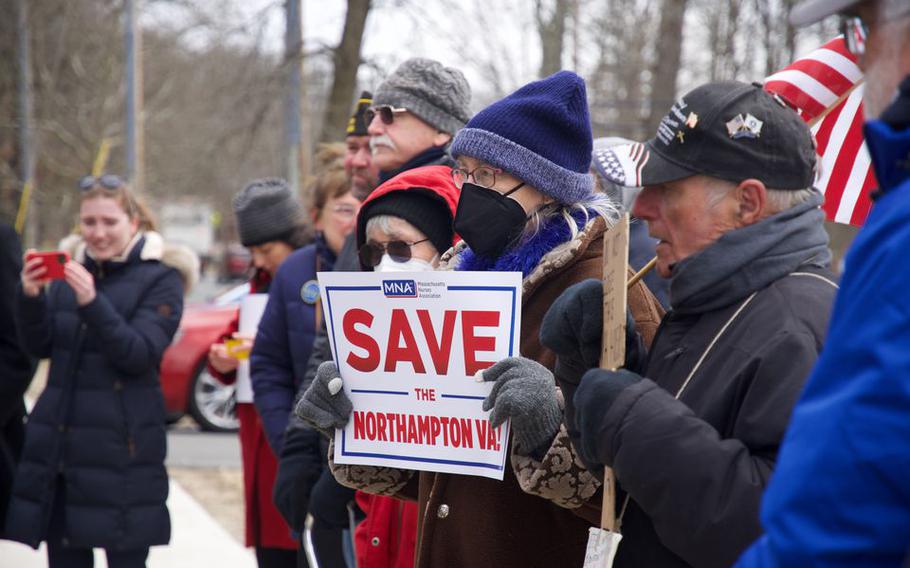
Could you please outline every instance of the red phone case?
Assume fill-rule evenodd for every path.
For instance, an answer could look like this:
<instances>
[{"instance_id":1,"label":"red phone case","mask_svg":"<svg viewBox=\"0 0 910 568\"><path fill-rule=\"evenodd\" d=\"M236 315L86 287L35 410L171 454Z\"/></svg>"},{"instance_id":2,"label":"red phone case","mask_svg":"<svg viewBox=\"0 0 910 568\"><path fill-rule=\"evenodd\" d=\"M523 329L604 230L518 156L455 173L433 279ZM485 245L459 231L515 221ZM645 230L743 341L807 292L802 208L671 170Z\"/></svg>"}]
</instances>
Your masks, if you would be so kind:
<instances>
[{"instance_id":1,"label":"red phone case","mask_svg":"<svg viewBox=\"0 0 910 568\"><path fill-rule=\"evenodd\" d=\"M64 279L64 266L70 259L69 253L61 251L48 251L46 252L40 252L32 253L27 255L27 260L34 258L41 258L44 265L47 269L44 278L49 280L60 279Z\"/></svg>"}]
</instances>

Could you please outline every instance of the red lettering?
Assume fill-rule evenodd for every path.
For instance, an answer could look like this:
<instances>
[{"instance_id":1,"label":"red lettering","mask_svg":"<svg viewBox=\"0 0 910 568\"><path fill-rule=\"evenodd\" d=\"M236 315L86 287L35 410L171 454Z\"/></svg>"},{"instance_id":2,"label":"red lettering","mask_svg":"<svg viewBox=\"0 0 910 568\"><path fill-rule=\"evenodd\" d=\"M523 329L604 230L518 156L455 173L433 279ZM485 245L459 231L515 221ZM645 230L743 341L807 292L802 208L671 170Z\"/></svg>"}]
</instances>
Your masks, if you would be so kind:
<instances>
[{"instance_id":1,"label":"red lettering","mask_svg":"<svg viewBox=\"0 0 910 568\"><path fill-rule=\"evenodd\" d=\"M450 445L449 438L449 421L450 421L449 417L440 417L440 422L442 423L443 445L447 446Z\"/></svg>"},{"instance_id":2,"label":"red lettering","mask_svg":"<svg viewBox=\"0 0 910 568\"><path fill-rule=\"evenodd\" d=\"M461 438L463 447L473 448L473 435L470 420L471 419L461 418L457 420L461 430Z\"/></svg>"},{"instance_id":3,"label":"red lettering","mask_svg":"<svg viewBox=\"0 0 910 568\"><path fill-rule=\"evenodd\" d=\"M418 439L418 431L414 415L408 415L407 439L406 442L415 444L420 443Z\"/></svg>"},{"instance_id":4,"label":"red lettering","mask_svg":"<svg viewBox=\"0 0 910 568\"><path fill-rule=\"evenodd\" d=\"M499 312L493 311L463 311L462 316L462 332L464 348L465 368L467 376L473 376L478 371L493 366L493 361L479 361L475 358L478 352L491 352L495 350L495 337L475 336L475 327L499 327Z\"/></svg>"},{"instance_id":5,"label":"red lettering","mask_svg":"<svg viewBox=\"0 0 910 568\"><path fill-rule=\"evenodd\" d=\"M354 420L354 439L363 439L365 436L365 426L363 412L361 411L355 411L353 416Z\"/></svg>"},{"instance_id":6,"label":"red lettering","mask_svg":"<svg viewBox=\"0 0 910 568\"><path fill-rule=\"evenodd\" d=\"M395 442L407 442L407 429L406 415L400 414L395 414Z\"/></svg>"},{"instance_id":7,"label":"red lettering","mask_svg":"<svg viewBox=\"0 0 910 568\"><path fill-rule=\"evenodd\" d=\"M377 369L379 365L380 351L377 342L367 334L359 331L354 327L358 324L363 324L369 329L373 320L373 316L365 310L357 308L347 311L343 318L343 331L345 338L352 346L357 347L366 351L366 357L361 357L350 351L347 357L347 363L356 370L363 372L371 372Z\"/></svg>"},{"instance_id":8,"label":"red lettering","mask_svg":"<svg viewBox=\"0 0 910 568\"><path fill-rule=\"evenodd\" d=\"M386 436L387 420L385 414L380 413L376 415L377 427L378 441L388 441Z\"/></svg>"},{"instance_id":9,"label":"red lettering","mask_svg":"<svg viewBox=\"0 0 910 568\"><path fill-rule=\"evenodd\" d=\"M424 444L430 444L430 417L426 416L418 416L417 418L419 433L419 443Z\"/></svg>"},{"instance_id":10,"label":"red lettering","mask_svg":"<svg viewBox=\"0 0 910 568\"><path fill-rule=\"evenodd\" d=\"M376 420L375 415L371 412L366 412L366 428L367 438L370 440L376 440Z\"/></svg>"},{"instance_id":11,"label":"red lettering","mask_svg":"<svg viewBox=\"0 0 910 568\"><path fill-rule=\"evenodd\" d=\"M431 438L429 441L430 444L435 445L439 435L442 429L439 418L433 416L430 417L431 425Z\"/></svg>"},{"instance_id":12,"label":"red lettering","mask_svg":"<svg viewBox=\"0 0 910 568\"><path fill-rule=\"evenodd\" d=\"M488 429L488 447L497 451L499 451L501 447L499 440L501 433L501 426L495 429L491 428Z\"/></svg>"},{"instance_id":13,"label":"red lettering","mask_svg":"<svg viewBox=\"0 0 910 568\"><path fill-rule=\"evenodd\" d=\"M385 372L395 372L399 362L403 361L412 363L415 373L424 374L425 369L418 350L415 338L403 309L393 309L391 317L389 337L384 368ZM399 346L403 338L404 346Z\"/></svg>"},{"instance_id":14,"label":"red lettering","mask_svg":"<svg viewBox=\"0 0 910 568\"><path fill-rule=\"evenodd\" d=\"M474 421L478 431L478 440L480 448L484 450L488 449L488 438L487 440L488 435L487 432L489 424L488 420L475 419Z\"/></svg>"},{"instance_id":15,"label":"red lettering","mask_svg":"<svg viewBox=\"0 0 910 568\"><path fill-rule=\"evenodd\" d=\"M447 373L457 312L453 310L446 310L444 313L441 341L437 339L428 310L417 310L417 314L424 334L435 369L437 374L443 375Z\"/></svg>"}]
</instances>

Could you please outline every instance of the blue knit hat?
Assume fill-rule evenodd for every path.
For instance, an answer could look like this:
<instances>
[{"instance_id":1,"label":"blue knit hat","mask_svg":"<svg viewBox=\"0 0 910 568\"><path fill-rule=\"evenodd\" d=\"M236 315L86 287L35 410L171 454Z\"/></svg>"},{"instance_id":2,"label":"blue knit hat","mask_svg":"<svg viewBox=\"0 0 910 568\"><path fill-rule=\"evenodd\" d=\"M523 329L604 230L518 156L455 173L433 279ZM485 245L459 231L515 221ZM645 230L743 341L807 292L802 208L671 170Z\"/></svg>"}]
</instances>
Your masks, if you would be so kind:
<instances>
[{"instance_id":1,"label":"blue knit hat","mask_svg":"<svg viewBox=\"0 0 910 568\"><path fill-rule=\"evenodd\" d=\"M451 145L451 154L455 157L468 156L500 168L558 201L569 204L578 202L593 195L593 178L589 172L592 150L592 139L584 79L571 71L560 71L544 79L530 83L479 112L456 135Z\"/></svg>"}]
</instances>

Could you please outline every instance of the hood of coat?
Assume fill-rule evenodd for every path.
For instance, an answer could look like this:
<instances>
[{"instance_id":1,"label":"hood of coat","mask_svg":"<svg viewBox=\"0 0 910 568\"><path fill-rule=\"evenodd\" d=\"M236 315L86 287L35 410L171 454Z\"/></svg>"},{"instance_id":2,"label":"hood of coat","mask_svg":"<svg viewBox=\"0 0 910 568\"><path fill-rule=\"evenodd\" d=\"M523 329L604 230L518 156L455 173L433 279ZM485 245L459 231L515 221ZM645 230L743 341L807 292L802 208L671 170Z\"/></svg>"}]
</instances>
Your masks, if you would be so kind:
<instances>
[{"instance_id":1,"label":"hood of coat","mask_svg":"<svg viewBox=\"0 0 910 568\"><path fill-rule=\"evenodd\" d=\"M190 249L183 245L167 243L159 233L152 231L138 232L128 245L125 253L109 262L124 262L130 257L134 247L141 242L142 247L137 258L142 261L153 260L158 261L177 270L183 282L185 292L189 292L194 285L198 282L200 270L200 262L198 256ZM86 264L87 258L86 244L82 236L78 234L71 234L60 241L59 249L70 254L71 258L81 264Z\"/></svg>"},{"instance_id":2,"label":"hood of coat","mask_svg":"<svg viewBox=\"0 0 910 568\"><path fill-rule=\"evenodd\" d=\"M547 280L551 275L560 271L583 255L593 241L606 230L606 222L601 216L595 216L586 223L574 238L560 244L542 256L539 262L523 279L523 295L527 296L543 282ZM466 252L470 251L466 242L462 241L442 255L437 270L456 270L460 265Z\"/></svg>"}]
</instances>

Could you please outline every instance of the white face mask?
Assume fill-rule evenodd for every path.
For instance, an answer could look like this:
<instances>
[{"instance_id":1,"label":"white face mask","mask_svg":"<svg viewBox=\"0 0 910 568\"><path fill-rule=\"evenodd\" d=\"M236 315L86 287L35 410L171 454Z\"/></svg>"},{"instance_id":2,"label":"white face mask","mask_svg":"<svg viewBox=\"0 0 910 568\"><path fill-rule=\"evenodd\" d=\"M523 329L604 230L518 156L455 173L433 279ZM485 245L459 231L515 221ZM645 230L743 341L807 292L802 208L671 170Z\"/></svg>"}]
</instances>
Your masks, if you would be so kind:
<instances>
[{"instance_id":1,"label":"white face mask","mask_svg":"<svg viewBox=\"0 0 910 568\"><path fill-rule=\"evenodd\" d=\"M379 264L373 268L375 272L421 272L434 270L433 266L431 263L421 259L412 258L405 262L398 262L394 260L387 254L383 254Z\"/></svg>"}]
</instances>

